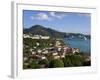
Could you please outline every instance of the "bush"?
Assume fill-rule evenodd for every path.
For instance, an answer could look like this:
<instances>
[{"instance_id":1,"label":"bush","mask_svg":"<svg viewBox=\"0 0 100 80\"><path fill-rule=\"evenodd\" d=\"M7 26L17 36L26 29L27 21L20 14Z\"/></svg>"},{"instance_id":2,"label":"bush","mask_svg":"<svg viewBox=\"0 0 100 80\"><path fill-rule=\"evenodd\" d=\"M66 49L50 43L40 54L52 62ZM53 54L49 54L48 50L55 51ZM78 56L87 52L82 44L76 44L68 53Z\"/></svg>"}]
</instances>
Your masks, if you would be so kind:
<instances>
[{"instance_id":1,"label":"bush","mask_svg":"<svg viewBox=\"0 0 100 80\"><path fill-rule=\"evenodd\" d=\"M48 67L49 63L48 60L45 59L38 62L40 63L37 64L41 65L44 65L45 68Z\"/></svg>"},{"instance_id":2,"label":"bush","mask_svg":"<svg viewBox=\"0 0 100 80\"><path fill-rule=\"evenodd\" d=\"M68 55L64 58L66 59L63 59L64 65L65 67L78 66L83 66L83 58L78 55Z\"/></svg>"},{"instance_id":3,"label":"bush","mask_svg":"<svg viewBox=\"0 0 100 80\"><path fill-rule=\"evenodd\" d=\"M31 68L36 68L37 62L36 64L36 60L32 60L32 62L30 64Z\"/></svg>"},{"instance_id":4,"label":"bush","mask_svg":"<svg viewBox=\"0 0 100 80\"><path fill-rule=\"evenodd\" d=\"M68 57L67 57L63 59L64 65L65 67L69 67L74 66L71 61L72 60Z\"/></svg>"},{"instance_id":5,"label":"bush","mask_svg":"<svg viewBox=\"0 0 100 80\"><path fill-rule=\"evenodd\" d=\"M55 59L51 61L49 65L50 68L63 67L64 67L64 64L62 60L58 59Z\"/></svg>"},{"instance_id":6,"label":"bush","mask_svg":"<svg viewBox=\"0 0 100 80\"><path fill-rule=\"evenodd\" d=\"M27 63L23 63L23 69L29 69L30 67L31 66ZM26 65L27 64L29 65Z\"/></svg>"}]
</instances>

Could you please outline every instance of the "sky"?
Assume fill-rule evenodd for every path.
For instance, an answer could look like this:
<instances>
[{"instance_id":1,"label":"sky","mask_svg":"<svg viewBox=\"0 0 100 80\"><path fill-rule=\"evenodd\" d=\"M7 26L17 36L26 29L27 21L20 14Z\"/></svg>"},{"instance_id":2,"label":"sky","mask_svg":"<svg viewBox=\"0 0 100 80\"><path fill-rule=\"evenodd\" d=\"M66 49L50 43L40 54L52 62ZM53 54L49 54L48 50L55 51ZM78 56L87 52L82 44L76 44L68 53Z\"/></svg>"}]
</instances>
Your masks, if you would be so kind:
<instances>
[{"instance_id":1,"label":"sky","mask_svg":"<svg viewBox=\"0 0 100 80\"><path fill-rule=\"evenodd\" d=\"M78 33L87 34L91 34L91 14L89 13L83 13L67 12L61 12L45 11L41 11L27 10L23 10L23 27L25 28L29 28L35 25L41 25L45 27L53 29L59 31L69 33L67 32L72 33Z\"/></svg>"}]
</instances>

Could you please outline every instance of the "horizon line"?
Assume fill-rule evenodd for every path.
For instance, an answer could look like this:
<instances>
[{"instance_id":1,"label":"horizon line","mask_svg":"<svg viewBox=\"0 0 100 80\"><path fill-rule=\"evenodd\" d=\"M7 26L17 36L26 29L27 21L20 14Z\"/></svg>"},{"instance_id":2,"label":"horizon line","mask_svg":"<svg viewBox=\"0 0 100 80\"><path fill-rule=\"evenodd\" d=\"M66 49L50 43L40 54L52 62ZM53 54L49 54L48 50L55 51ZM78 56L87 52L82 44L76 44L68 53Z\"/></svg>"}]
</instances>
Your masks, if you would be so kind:
<instances>
[{"instance_id":1,"label":"horizon line","mask_svg":"<svg viewBox=\"0 0 100 80\"><path fill-rule=\"evenodd\" d=\"M80 34L87 35L91 35L91 32L90 34L77 32L65 32L61 31L48 27L47 27L40 25L41 26L44 28L46 28L54 30L60 32L62 32L68 34L66 33L70 34L68 33L76 34ZM34 26L36 26L34 25L30 27L25 27L27 28L23 27L23 29L28 29ZM37 25L39 24L35 24Z\"/></svg>"}]
</instances>

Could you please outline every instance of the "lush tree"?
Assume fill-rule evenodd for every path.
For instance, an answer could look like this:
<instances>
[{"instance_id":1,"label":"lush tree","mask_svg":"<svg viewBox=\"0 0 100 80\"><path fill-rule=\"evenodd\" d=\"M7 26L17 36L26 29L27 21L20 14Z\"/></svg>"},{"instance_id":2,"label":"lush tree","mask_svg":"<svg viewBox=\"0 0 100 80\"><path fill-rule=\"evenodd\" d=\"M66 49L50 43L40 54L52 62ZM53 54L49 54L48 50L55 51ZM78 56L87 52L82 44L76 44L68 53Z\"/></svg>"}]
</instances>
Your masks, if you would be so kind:
<instances>
[{"instance_id":1,"label":"lush tree","mask_svg":"<svg viewBox=\"0 0 100 80\"><path fill-rule=\"evenodd\" d=\"M31 65L31 68L35 68L36 66L37 65L35 60L34 59L30 65Z\"/></svg>"},{"instance_id":2,"label":"lush tree","mask_svg":"<svg viewBox=\"0 0 100 80\"><path fill-rule=\"evenodd\" d=\"M30 67L29 63L23 63L23 69L27 69L30 68Z\"/></svg>"},{"instance_id":3,"label":"lush tree","mask_svg":"<svg viewBox=\"0 0 100 80\"><path fill-rule=\"evenodd\" d=\"M44 59L38 62L40 63L37 64L41 65L44 65L45 68L48 67L49 63L47 59Z\"/></svg>"},{"instance_id":4,"label":"lush tree","mask_svg":"<svg viewBox=\"0 0 100 80\"><path fill-rule=\"evenodd\" d=\"M72 60L68 57L67 57L63 59L64 65L65 67L69 67L74 66L71 61Z\"/></svg>"},{"instance_id":5,"label":"lush tree","mask_svg":"<svg viewBox=\"0 0 100 80\"><path fill-rule=\"evenodd\" d=\"M64 65L65 67L78 66L83 66L83 63L84 59L79 55L68 55L64 58L66 59L63 59Z\"/></svg>"},{"instance_id":6,"label":"lush tree","mask_svg":"<svg viewBox=\"0 0 100 80\"><path fill-rule=\"evenodd\" d=\"M33 69L37 68L41 68L40 67L37 60L35 59L33 59L33 60L28 63L30 63L30 67Z\"/></svg>"},{"instance_id":7,"label":"lush tree","mask_svg":"<svg viewBox=\"0 0 100 80\"><path fill-rule=\"evenodd\" d=\"M49 65L50 68L63 67L64 67L64 64L62 60L60 59L55 59L51 61Z\"/></svg>"}]
</instances>

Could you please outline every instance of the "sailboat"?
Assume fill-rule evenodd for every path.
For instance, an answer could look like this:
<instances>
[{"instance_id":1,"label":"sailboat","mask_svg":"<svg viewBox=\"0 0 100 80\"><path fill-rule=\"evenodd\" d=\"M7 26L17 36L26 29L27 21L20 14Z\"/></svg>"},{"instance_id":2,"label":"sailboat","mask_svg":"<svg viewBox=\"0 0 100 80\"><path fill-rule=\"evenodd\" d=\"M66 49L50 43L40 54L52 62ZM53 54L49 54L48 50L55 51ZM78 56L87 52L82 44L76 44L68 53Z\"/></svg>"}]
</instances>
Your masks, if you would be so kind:
<instances>
[{"instance_id":1,"label":"sailboat","mask_svg":"<svg viewBox=\"0 0 100 80\"><path fill-rule=\"evenodd\" d=\"M87 40L86 36L85 38L84 36L84 40Z\"/></svg>"}]
</instances>

